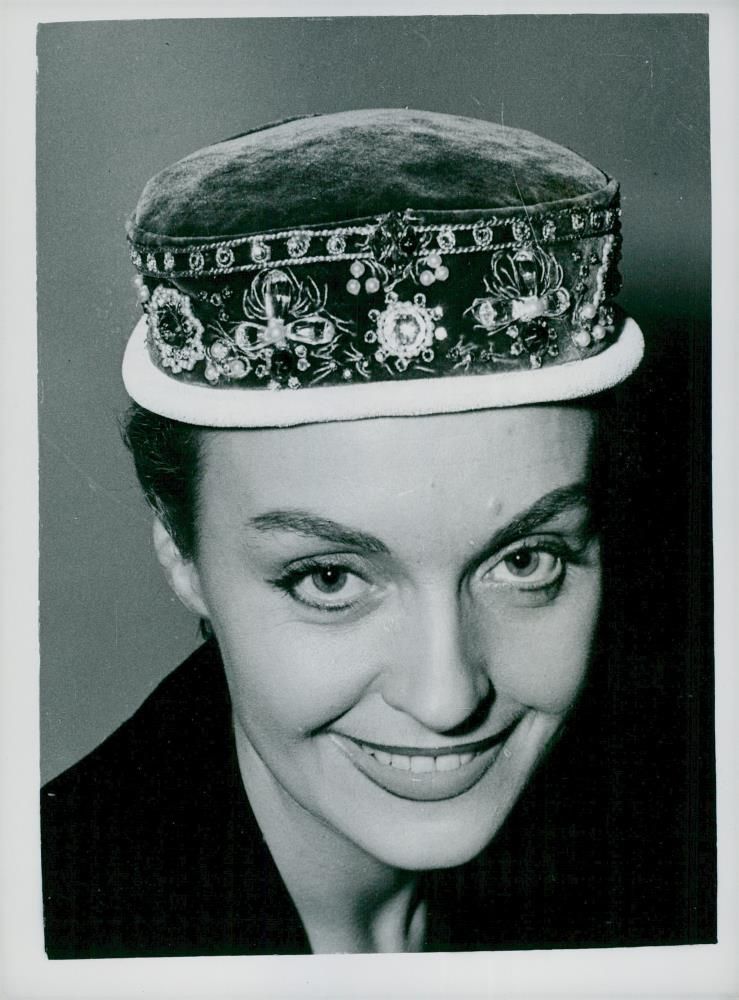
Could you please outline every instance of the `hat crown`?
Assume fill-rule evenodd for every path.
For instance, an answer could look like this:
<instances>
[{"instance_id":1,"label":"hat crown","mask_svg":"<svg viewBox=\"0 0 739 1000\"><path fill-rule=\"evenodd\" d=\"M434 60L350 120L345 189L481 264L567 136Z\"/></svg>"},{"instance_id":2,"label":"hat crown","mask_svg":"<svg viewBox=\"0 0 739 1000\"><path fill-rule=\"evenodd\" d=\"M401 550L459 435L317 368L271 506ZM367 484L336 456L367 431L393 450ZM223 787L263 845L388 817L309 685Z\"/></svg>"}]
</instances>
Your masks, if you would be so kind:
<instances>
[{"instance_id":1,"label":"hat crown","mask_svg":"<svg viewBox=\"0 0 739 1000\"><path fill-rule=\"evenodd\" d=\"M153 177L144 189L130 226L135 240L153 234L173 239L206 239L326 224L409 209L454 212L511 208L565 201L593 194L607 186L608 177L573 151L528 132L470 118L406 109L379 109L300 118L262 127L192 153Z\"/></svg>"}]
</instances>

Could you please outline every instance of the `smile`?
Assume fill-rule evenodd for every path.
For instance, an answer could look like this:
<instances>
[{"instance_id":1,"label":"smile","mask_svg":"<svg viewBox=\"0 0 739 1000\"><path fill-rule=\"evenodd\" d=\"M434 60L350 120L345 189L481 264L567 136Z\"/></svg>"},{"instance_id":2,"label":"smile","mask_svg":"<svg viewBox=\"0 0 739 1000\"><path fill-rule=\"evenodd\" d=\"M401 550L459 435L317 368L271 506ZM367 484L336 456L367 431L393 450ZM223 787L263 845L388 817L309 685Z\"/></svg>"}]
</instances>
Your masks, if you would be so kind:
<instances>
[{"instance_id":1,"label":"smile","mask_svg":"<svg viewBox=\"0 0 739 1000\"><path fill-rule=\"evenodd\" d=\"M505 740L515 727L514 723L490 737L478 741L444 747L430 748L418 748L377 744L358 740L353 740L361 749L383 765L418 774L436 771L445 772L455 770L470 763L483 752Z\"/></svg>"},{"instance_id":2,"label":"smile","mask_svg":"<svg viewBox=\"0 0 739 1000\"><path fill-rule=\"evenodd\" d=\"M389 753L385 751L374 749L367 745L359 743L361 749L383 765L415 773L428 773L434 771L448 771L455 770L471 762L478 755L469 751L463 754L451 753L435 756L416 754L411 755L404 753Z\"/></svg>"},{"instance_id":3,"label":"smile","mask_svg":"<svg viewBox=\"0 0 739 1000\"><path fill-rule=\"evenodd\" d=\"M511 751L505 751L504 744L518 724L518 720L489 738L479 741L442 747L428 748L375 744L336 733L330 734L332 740L352 762L357 769L385 790L399 797L422 801L436 801L456 797L475 785L494 763L502 750L507 758Z\"/></svg>"}]
</instances>

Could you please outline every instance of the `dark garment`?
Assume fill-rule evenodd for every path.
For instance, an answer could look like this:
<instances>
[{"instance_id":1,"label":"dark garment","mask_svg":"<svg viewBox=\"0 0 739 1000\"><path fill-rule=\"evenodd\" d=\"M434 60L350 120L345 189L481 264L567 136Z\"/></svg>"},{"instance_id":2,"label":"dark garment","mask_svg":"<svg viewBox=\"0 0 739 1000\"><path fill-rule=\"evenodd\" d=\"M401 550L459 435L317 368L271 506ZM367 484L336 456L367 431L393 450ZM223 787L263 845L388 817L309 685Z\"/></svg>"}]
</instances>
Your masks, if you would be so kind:
<instances>
[{"instance_id":1,"label":"dark garment","mask_svg":"<svg viewBox=\"0 0 739 1000\"><path fill-rule=\"evenodd\" d=\"M311 951L301 921L263 839L244 792L234 746L229 695L217 646L211 642L202 647L156 689L134 716L85 759L48 784L42 791L42 849L47 954L52 958L305 953ZM421 887L428 901L427 950L479 950L682 943L715 940L709 864L705 898L699 899L695 851L686 853L686 834L699 829L680 815L680 796L645 772L643 759L623 749L586 692L564 735L528 787L490 848L467 866L425 876Z\"/></svg>"},{"instance_id":2,"label":"dark garment","mask_svg":"<svg viewBox=\"0 0 739 1000\"><path fill-rule=\"evenodd\" d=\"M52 958L233 954L296 954L310 951L301 922L262 837L243 790L232 733L230 700L217 647L207 643L159 685L137 712L89 756L43 788L42 796L42 850L47 954Z\"/></svg>"}]
</instances>

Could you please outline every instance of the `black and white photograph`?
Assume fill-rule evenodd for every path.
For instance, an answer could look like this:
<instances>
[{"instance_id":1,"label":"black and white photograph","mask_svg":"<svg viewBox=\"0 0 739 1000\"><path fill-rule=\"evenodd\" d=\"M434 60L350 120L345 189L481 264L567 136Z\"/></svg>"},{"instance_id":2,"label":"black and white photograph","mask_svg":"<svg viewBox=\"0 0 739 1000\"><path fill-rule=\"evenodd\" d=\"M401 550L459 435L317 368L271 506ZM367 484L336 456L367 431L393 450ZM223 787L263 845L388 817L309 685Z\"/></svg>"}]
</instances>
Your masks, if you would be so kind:
<instances>
[{"instance_id":1,"label":"black and white photograph","mask_svg":"<svg viewBox=\"0 0 739 1000\"><path fill-rule=\"evenodd\" d=\"M717 334L712 315L713 160L712 14L696 10L313 16L187 16L44 19L36 24L35 171L38 451L38 673L33 836L35 947L47 985L106 968L176 970L178 961L299 957L411 962L458 955L475 966L490 997L495 962L660 958L664 974L727 943L719 928L721 760L715 744L721 656L717 473ZM438 979L439 996L472 995ZM349 995L371 996L369 979Z\"/></svg>"}]
</instances>

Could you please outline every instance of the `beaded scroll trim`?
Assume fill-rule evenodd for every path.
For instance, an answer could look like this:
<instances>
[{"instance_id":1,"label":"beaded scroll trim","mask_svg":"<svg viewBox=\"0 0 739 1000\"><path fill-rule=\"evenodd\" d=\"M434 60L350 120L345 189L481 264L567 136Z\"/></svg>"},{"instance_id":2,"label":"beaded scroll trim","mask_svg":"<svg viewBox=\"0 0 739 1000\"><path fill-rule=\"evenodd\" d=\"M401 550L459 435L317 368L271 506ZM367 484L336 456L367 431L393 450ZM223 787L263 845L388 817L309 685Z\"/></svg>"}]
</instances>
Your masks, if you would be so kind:
<instances>
[{"instance_id":1,"label":"beaded scroll trim","mask_svg":"<svg viewBox=\"0 0 739 1000\"><path fill-rule=\"evenodd\" d=\"M130 241L131 259L137 270L148 275L167 277L203 277L276 267L335 262L370 257L392 270L404 267L409 259L436 251L446 254L472 253L527 243L543 244L610 234L621 214L618 207L602 209L562 210L558 212L528 213L524 216L481 219L473 223L418 224L412 211L387 213L371 224L321 229L299 229L234 238L229 240L180 246L150 247Z\"/></svg>"},{"instance_id":2,"label":"beaded scroll trim","mask_svg":"<svg viewBox=\"0 0 739 1000\"><path fill-rule=\"evenodd\" d=\"M374 225L315 231L298 230L187 248L131 249L134 262L143 273L137 279L148 320L148 344L157 365L191 380L197 367L208 384L242 383L276 388L394 378L404 374L425 377L523 367L573 360L602 348L614 331L613 312L607 302L615 290L618 208L443 225L415 225L410 212L379 217ZM338 274L324 264L349 262L343 297L384 292L384 308L368 308L364 324L356 308L350 320L327 308L328 286L300 273L299 264L315 264L313 275L330 273L333 292ZM437 293L438 302L427 302L427 292L436 292L451 275L444 256L489 253L475 287L478 293L460 309L458 287L453 296ZM408 282L427 291L399 293L398 286ZM454 341L446 330L456 311ZM246 271L236 285L224 278ZM466 320L472 331L461 330L459 320ZM179 270L178 261L188 260L189 269ZM312 255L315 244L329 253ZM164 275L172 284L156 283Z\"/></svg>"}]
</instances>

